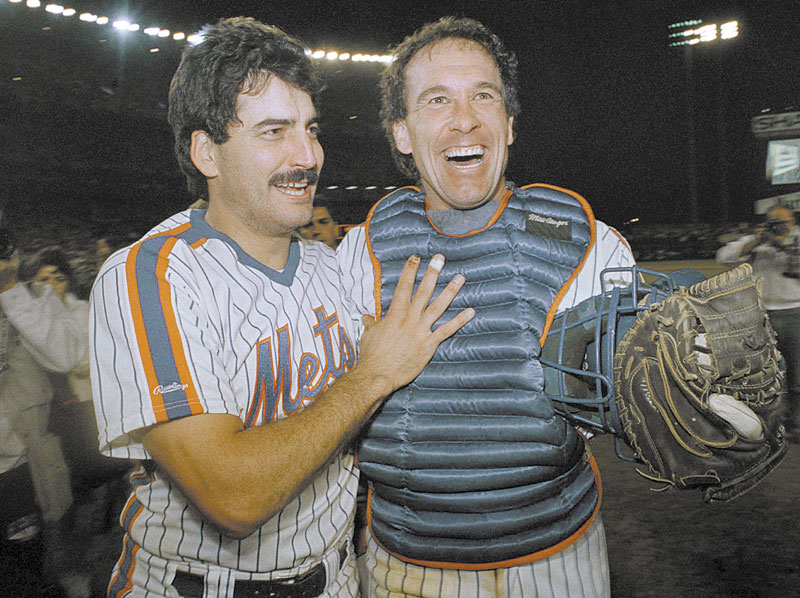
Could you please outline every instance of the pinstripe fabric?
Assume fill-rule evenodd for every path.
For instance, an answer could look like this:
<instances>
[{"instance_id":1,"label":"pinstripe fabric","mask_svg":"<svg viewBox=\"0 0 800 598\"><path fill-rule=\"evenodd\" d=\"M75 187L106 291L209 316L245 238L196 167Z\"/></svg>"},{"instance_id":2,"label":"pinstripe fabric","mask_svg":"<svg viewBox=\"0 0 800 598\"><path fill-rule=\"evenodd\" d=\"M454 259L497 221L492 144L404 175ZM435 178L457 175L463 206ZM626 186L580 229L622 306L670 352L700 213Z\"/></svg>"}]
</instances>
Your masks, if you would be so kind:
<instances>
[{"instance_id":1,"label":"pinstripe fabric","mask_svg":"<svg viewBox=\"0 0 800 598\"><path fill-rule=\"evenodd\" d=\"M164 222L138 243L115 254L104 265L92 291L90 328L92 380L102 453L139 460L149 458L135 431L160 422L197 413L235 414L248 426L263 425L303 409L333 380L354 366L356 330L345 313L333 251L320 243L293 241L285 270L276 272L251 259L230 239L207 226L200 211L186 211ZM110 583L110 596L166 596L176 565L182 570L214 576L219 596L225 596L233 579L273 579L301 574L330 556L351 535L357 480L353 455L345 454L328 466L308 488L254 534L240 541L225 537L203 520L169 478L150 462L134 475L133 493L120 518L126 533L124 550ZM336 587L347 587L350 581L336 581Z\"/></svg>"},{"instance_id":2,"label":"pinstripe fabric","mask_svg":"<svg viewBox=\"0 0 800 598\"><path fill-rule=\"evenodd\" d=\"M511 568L480 572L417 567L390 556L371 540L368 552L372 561L368 568L370 573L363 581L362 587L367 588L369 596L457 596L461 598L475 596L506 596L517 598L532 596L552 596L561 598L577 596L598 597L609 595L608 570L604 534L598 518L587 533L575 544L550 558ZM559 306L559 310L567 309L604 290L599 275L603 269L613 267L629 267L635 264L630 248L618 232L604 223L596 221L596 242L577 276L566 291ZM375 314L374 269L366 243L364 226L351 229L337 251L343 287L349 292L356 312ZM605 281L620 284L630 283L623 278ZM421 584L425 592L419 593ZM378 555L383 559L380 566Z\"/></svg>"},{"instance_id":3,"label":"pinstripe fabric","mask_svg":"<svg viewBox=\"0 0 800 598\"><path fill-rule=\"evenodd\" d=\"M563 551L546 559L510 568L482 571L471 571L422 567L403 562L385 551L368 535L367 551L359 559L359 571L362 578L362 598L442 598L447 597L470 598L610 598L610 586L604 527L599 516L580 540Z\"/></svg>"}]
</instances>

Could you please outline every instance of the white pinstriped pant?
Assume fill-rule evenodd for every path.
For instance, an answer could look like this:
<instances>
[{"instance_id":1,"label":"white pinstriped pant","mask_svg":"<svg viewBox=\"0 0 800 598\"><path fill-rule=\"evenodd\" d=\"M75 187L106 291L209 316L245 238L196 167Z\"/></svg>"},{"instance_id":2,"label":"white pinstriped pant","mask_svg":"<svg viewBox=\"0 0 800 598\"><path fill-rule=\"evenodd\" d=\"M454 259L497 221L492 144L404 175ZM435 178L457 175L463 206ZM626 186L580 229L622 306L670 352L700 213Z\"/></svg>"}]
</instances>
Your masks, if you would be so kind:
<instances>
[{"instance_id":1,"label":"white pinstriped pant","mask_svg":"<svg viewBox=\"0 0 800 598\"><path fill-rule=\"evenodd\" d=\"M471 571L423 567L403 562L383 550L368 533L367 551L359 559L362 598L396 598L407 597L430 598L610 598L609 571L604 528L599 515L584 535L575 543L563 551L546 559L510 568L482 571Z\"/></svg>"},{"instance_id":2,"label":"white pinstriped pant","mask_svg":"<svg viewBox=\"0 0 800 598\"><path fill-rule=\"evenodd\" d=\"M171 583L177 568L177 562L150 555L134 571L134 578L131 587L114 596L123 598L183 598ZM353 598L359 595L359 581L353 546L349 546L346 559L340 567L337 549L331 550L323 560L326 570L327 586L320 598ZM204 579L202 598L233 598L235 589L235 576L233 571L227 568L210 565ZM138 552L141 557L145 551L141 549ZM112 576L117 572L118 564ZM184 598L196 598L188 596Z\"/></svg>"}]
</instances>

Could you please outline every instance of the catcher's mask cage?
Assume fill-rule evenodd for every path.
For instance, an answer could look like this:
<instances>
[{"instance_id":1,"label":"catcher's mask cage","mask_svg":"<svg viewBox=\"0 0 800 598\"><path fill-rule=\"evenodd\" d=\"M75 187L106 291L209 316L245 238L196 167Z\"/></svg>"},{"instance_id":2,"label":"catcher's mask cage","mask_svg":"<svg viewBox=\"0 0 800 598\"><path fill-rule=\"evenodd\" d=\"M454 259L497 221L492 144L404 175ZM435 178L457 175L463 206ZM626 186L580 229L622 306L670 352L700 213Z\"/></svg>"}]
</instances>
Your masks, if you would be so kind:
<instances>
[{"instance_id":1,"label":"catcher's mask cage","mask_svg":"<svg viewBox=\"0 0 800 598\"><path fill-rule=\"evenodd\" d=\"M697 270L680 270L667 274L634 266L629 268L607 268L600 273L602 293L587 299L577 305L558 314L551 326L542 349L540 360L544 368L545 394L551 401L556 412L578 426L605 433L612 433L616 438L616 452L620 458L630 461L636 460L622 454L620 440L624 433L617 409L614 392L613 367L614 355L618 342L632 325L639 313L674 293L682 286L690 286L706 278ZM628 286L619 286L621 280L628 281Z\"/></svg>"}]
</instances>

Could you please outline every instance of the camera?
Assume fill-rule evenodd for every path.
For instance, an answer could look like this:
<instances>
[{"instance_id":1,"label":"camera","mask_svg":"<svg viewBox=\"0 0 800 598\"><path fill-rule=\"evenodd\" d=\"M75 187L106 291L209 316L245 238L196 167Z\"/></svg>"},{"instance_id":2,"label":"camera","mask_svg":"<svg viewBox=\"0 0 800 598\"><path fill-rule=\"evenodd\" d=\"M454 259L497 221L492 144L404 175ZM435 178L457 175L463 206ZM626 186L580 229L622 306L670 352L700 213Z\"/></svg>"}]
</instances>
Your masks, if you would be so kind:
<instances>
[{"instance_id":1,"label":"camera","mask_svg":"<svg viewBox=\"0 0 800 598\"><path fill-rule=\"evenodd\" d=\"M14 239L13 234L7 229L0 228L0 260L8 260L13 254L16 249L16 245Z\"/></svg>"},{"instance_id":2,"label":"camera","mask_svg":"<svg viewBox=\"0 0 800 598\"><path fill-rule=\"evenodd\" d=\"M773 235L782 236L788 233L789 227L787 223L782 221L768 221L766 224L766 231Z\"/></svg>"}]
</instances>

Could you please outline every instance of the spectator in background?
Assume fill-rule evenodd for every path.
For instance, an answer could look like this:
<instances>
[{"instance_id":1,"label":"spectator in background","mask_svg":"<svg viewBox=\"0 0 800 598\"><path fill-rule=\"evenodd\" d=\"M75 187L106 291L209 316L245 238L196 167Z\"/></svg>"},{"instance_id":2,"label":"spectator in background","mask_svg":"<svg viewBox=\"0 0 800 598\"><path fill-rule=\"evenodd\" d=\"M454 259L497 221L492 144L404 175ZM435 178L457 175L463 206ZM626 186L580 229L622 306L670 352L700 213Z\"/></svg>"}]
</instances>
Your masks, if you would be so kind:
<instances>
[{"instance_id":1,"label":"spectator in background","mask_svg":"<svg viewBox=\"0 0 800 598\"><path fill-rule=\"evenodd\" d=\"M101 266L104 261L113 253L113 249L111 243L107 237L103 237L96 240L95 250L95 254L98 266Z\"/></svg>"},{"instance_id":2,"label":"spectator in background","mask_svg":"<svg viewBox=\"0 0 800 598\"><path fill-rule=\"evenodd\" d=\"M19 270L19 279L38 285L48 285L53 289L55 296L65 307L67 316L66 324L74 335L88 335L88 302L78 299L74 293L75 282L73 270L66 255L59 248L47 248L37 252L34 256L23 261ZM88 353L84 352L72 370L65 373L51 373L50 378L54 388L56 402L61 406L75 401L77 397L84 397L76 400L88 400L91 404L91 391L88 367ZM60 417L50 418L59 422Z\"/></svg>"},{"instance_id":3,"label":"spectator in background","mask_svg":"<svg viewBox=\"0 0 800 598\"><path fill-rule=\"evenodd\" d=\"M69 598L88 598L90 594L90 573L92 569L88 551L91 547L91 535L109 528L128 490L124 476L131 463L102 456L97 447L98 434L93 407L89 374L88 352L84 350L80 359L70 371L65 373L50 372L49 377L53 392L49 429L59 437L70 477L73 501L72 506L53 529L52 557L59 581ZM46 248L24 261L18 274L22 280L30 280L35 285L49 285L66 309L65 322L74 335L84 335L88 339L88 302L75 297L75 277L67 256L58 248ZM104 585L105 579L99 581Z\"/></svg>"},{"instance_id":4,"label":"spectator in background","mask_svg":"<svg viewBox=\"0 0 800 598\"><path fill-rule=\"evenodd\" d=\"M752 264L754 276L764 278L761 290L770 321L777 334L778 347L785 361L787 372L788 397L784 419L788 438L794 442L800 441L800 264L797 260L798 256L791 256L800 242L800 232L795 221L795 213L789 208L778 203L768 211L766 222L758 226L754 234L746 235L727 244L718 250L716 257L718 262L729 265L735 265L746 261Z\"/></svg>"},{"instance_id":5,"label":"spectator in background","mask_svg":"<svg viewBox=\"0 0 800 598\"><path fill-rule=\"evenodd\" d=\"M122 235L114 233L109 233L97 238L95 245L95 253L96 271L100 268L106 259L117 250L127 245L129 241Z\"/></svg>"},{"instance_id":6,"label":"spectator in background","mask_svg":"<svg viewBox=\"0 0 800 598\"><path fill-rule=\"evenodd\" d=\"M337 233L338 225L330 213L329 203L325 197L318 194L314 200L314 207L311 221L298 229L299 233L306 239L319 241L324 243L335 250L340 240Z\"/></svg>"},{"instance_id":7,"label":"spectator in background","mask_svg":"<svg viewBox=\"0 0 800 598\"><path fill-rule=\"evenodd\" d=\"M53 391L47 372L69 373L86 357L88 340L84 321L78 322L50 285L20 283L19 275L20 254L16 250L8 259L0 260L0 505L0 575L6 588L13 589L15 596L40 596L44 590L46 547L57 543L59 523L73 503L68 471L59 440L48 428Z\"/></svg>"},{"instance_id":8,"label":"spectator in background","mask_svg":"<svg viewBox=\"0 0 800 598\"><path fill-rule=\"evenodd\" d=\"M56 399L54 407L57 416L52 418L54 431L61 437L68 464L70 466L73 489L81 495L119 478L128 468L127 462L102 456L97 447L98 434L92 400L88 355L88 351L72 370L63 375L51 374ZM74 326L75 334L88 334L88 301L77 298L74 292L75 282L73 271L65 254L59 248L46 248L24 262L20 269L20 278L36 283L51 286L70 314L70 325ZM104 238L109 244L110 254L117 248L109 238ZM103 259L98 252L98 259Z\"/></svg>"},{"instance_id":9,"label":"spectator in background","mask_svg":"<svg viewBox=\"0 0 800 598\"><path fill-rule=\"evenodd\" d=\"M70 291L77 299L87 300L96 275L105 260L116 250L126 245L129 241L122 234L106 232L99 237L95 231L86 230L75 235L75 237L58 243L51 238L48 246L58 245L61 252L67 258L72 270L72 281Z\"/></svg>"}]
</instances>

